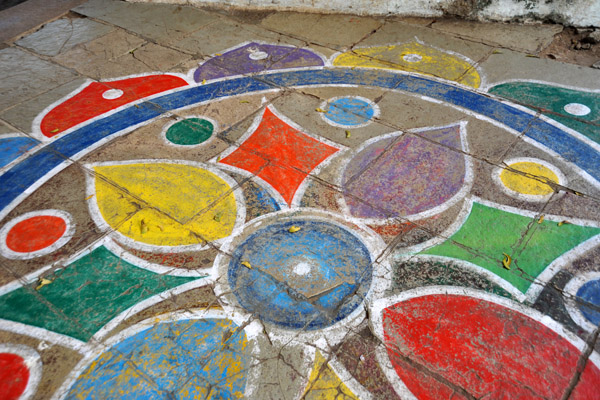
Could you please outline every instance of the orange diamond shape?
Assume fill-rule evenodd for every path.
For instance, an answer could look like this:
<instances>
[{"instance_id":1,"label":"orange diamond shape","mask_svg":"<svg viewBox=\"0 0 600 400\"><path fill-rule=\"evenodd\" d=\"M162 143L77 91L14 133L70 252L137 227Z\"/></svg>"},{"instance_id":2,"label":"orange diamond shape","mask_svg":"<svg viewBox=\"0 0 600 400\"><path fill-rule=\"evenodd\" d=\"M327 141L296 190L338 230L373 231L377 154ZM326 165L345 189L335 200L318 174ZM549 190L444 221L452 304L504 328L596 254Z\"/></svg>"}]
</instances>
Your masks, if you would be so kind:
<instances>
[{"instance_id":1,"label":"orange diamond shape","mask_svg":"<svg viewBox=\"0 0 600 400\"><path fill-rule=\"evenodd\" d=\"M287 204L291 206L297 191L302 183L311 172L339 149L307 134L292 126L277 115L275 110L270 106L265 109L259 123L254 130L249 132L248 136L238 148L224 158L220 162L249 172L257 176L270 185L280 194Z\"/></svg>"}]
</instances>

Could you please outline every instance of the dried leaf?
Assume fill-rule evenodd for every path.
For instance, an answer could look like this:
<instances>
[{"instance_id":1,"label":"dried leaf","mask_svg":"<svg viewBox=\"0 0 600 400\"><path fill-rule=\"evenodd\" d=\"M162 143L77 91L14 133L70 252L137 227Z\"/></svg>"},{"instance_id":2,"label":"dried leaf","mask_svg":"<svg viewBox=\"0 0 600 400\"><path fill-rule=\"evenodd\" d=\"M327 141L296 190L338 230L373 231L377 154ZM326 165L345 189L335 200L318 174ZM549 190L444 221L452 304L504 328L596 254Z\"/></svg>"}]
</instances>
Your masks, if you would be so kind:
<instances>
[{"instance_id":1,"label":"dried leaf","mask_svg":"<svg viewBox=\"0 0 600 400\"><path fill-rule=\"evenodd\" d=\"M526 57L533 58L539 58L539 56L530 54L527 54Z\"/></svg>"},{"instance_id":2,"label":"dried leaf","mask_svg":"<svg viewBox=\"0 0 600 400\"><path fill-rule=\"evenodd\" d=\"M54 281L44 278L40 278L38 282L40 283L35 287L36 292L37 291L39 290L43 287L52 283Z\"/></svg>"},{"instance_id":3,"label":"dried leaf","mask_svg":"<svg viewBox=\"0 0 600 400\"><path fill-rule=\"evenodd\" d=\"M512 260L510 256L508 254L504 253L503 252L504 257L502 261L502 264L505 269L510 270L510 266L512 262Z\"/></svg>"},{"instance_id":4,"label":"dried leaf","mask_svg":"<svg viewBox=\"0 0 600 400\"><path fill-rule=\"evenodd\" d=\"M206 79L203 79L201 83L204 85L205 83L206 85Z\"/></svg>"},{"instance_id":5,"label":"dried leaf","mask_svg":"<svg viewBox=\"0 0 600 400\"><path fill-rule=\"evenodd\" d=\"M54 129L50 131L51 133L55 133L59 131L61 129L57 128L55 129Z\"/></svg>"},{"instance_id":6,"label":"dried leaf","mask_svg":"<svg viewBox=\"0 0 600 400\"><path fill-rule=\"evenodd\" d=\"M213 220L218 221L216 222L220 222L222 214L222 212L220 212L218 213L213 216Z\"/></svg>"},{"instance_id":7,"label":"dried leaf","mask_svg":"<svg viewBox=\"0 0 600 400\"><path fill-rule=\"evenodd\" d=\"M351 136L351 132L348 130L345 131L346 137L346 138L350 138Z\"/></svg>"},{"instance_id":8,"label":"dried leaf","mask_svg":"<svg viewBox=\"0 0 600 400\"><path fill-rule=\"evenodd\" d=\"M318 112L322 113L326 113L327 111L321 108L316 108L315 110Z\"/></svg>"},{"instance_id":9,"label":"dried leaf","mask_svg":"<svg viewBox=\"0 0 600 400\"><path fill-rule=\"evenodd\" d=\"M94 194L87 196L84 200L86 201L92 198L93 196L94 198Z\"/></svg>"},{"instance_id":10,"label":"dried leaf","mask_svg":"<svg viewBox=\"0 0 600 400\"><path fill-rule=\"evenodd\" d=\"M241 100L240 103L249 103L249 101L247 100Z\"/></svg>"},{"instance_id":11,"label":"dried leaf","mask_svg":"<svg viewBox=\"0 0 600 400\"><path fill-rule=\"evenodd\" d=\"M291 226L288 230L288 232L293 233L297 232L301 230L301 227L295 226Z\"/></svg>"},{"instance_id":12,"label":"dried leaf","mask_svg":"<svg viewBox=\"0 0 600 400\"><path fill-rule=\"evenodd\" d=\"M558 226L561 226L565 224L570 224L570 222L566 220L562 220L564 221L560 221L558 224Z\"/></svg>"},{"instance_id":13,"label":"dried leaf","mask_svg":"<svg viewBox=\"0 0 600 400\"><path fill-rule=\"evenodd\" d=\"M252 267L250 263L246 261L241 262L242 265L249 269L252 269Z\"/></svg>"},{"instance_id":14,"label":"dried leaf","mask_svg":"<svg viewBox=\"0 0 600 400\"><path fill-rule=\"evenodd\" d=\"M541 215L538 220L537 223L540 224L544 221L544 215Z\"/></svg>"},{"instance_id":15,"label":"dried leaf","mask_svg":"<svg viewBox=\"0 0 600 400\"><path fill-rule=\"evenodd\" d=\"M220 56L223 54L219 53L215 53L215 56Z\"/></svg>"},{"instance_id":16,"label":"dried leaf","mask_svg":"<svg viewBox=\"0 0 600 400\"><path fill-rule=\"evenodd\" d=\"M502 52L498 50L495 50L491 53L494 54L504 54Z\"/></svg>"}]
</instances>

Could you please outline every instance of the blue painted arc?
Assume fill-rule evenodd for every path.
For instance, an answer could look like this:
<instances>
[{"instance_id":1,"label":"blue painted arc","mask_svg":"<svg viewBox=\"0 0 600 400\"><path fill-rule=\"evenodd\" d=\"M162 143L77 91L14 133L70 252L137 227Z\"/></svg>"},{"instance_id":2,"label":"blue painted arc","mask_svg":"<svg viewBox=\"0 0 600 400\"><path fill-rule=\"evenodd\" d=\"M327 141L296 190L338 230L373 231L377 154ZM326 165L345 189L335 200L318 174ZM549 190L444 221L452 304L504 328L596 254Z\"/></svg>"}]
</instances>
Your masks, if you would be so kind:
<instances>
[{"instance_id":1,"label":"blue painted arc","mask_svg":"<svg viewBox=\"0 0 600 400\"><path fill-rule=\"evenodd\" d=\"M4 209L18 199L21 194L55 168L75 157L86 153L87 149L125 129L150 120L168 111L229 96L276 89L286 86L336 85L349 84L398 90L430 97L471 111L501 123L542 144L567 160L572 162L594 178L600 181L600 157L594 148L557 127L537 118L530 114L486 95L470 91L463 88L421 77L382 70L339 68L316 68L294 71L269 73L252 78L240 77L210 83L200 86L187 87L133 106L92 122L55 140L12 167L0 177L0 211Z\"/></svg>"}]
</instances>

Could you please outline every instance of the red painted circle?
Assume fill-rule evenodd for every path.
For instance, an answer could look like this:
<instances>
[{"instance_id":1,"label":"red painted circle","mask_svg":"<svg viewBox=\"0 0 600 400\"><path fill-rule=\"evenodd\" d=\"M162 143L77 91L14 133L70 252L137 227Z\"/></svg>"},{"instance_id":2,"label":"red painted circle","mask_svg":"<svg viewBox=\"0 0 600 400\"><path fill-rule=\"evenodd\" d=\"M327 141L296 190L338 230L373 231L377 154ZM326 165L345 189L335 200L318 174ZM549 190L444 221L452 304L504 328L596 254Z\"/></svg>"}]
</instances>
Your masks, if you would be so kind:
<instances>
[{"instance_id":1,"label":"red painted circle","mask_svg":"<svg viewBox=\"0 0 600 400\"><path fill-rule=\"evenodd\" d=\"M61 238L65 232L67 227L66 223L63 218L49 215L39 215L27 219L18 223L7 232L6 245L10 250L21 253L27 253L43 249L51 245Z\"/></svg>"},{"instance_id":2,"label":"red painted circle","mask_svg":"<svg viewBox=\"0 0 600 400\"><path fill-rule=\"evenodd\" d=\"M9 400L17 399L24 393L29 379L30 373L23 358L15 354L9 353L0 353L0 393L2 393L2 399Z\"/></svg>"}]
</instances>

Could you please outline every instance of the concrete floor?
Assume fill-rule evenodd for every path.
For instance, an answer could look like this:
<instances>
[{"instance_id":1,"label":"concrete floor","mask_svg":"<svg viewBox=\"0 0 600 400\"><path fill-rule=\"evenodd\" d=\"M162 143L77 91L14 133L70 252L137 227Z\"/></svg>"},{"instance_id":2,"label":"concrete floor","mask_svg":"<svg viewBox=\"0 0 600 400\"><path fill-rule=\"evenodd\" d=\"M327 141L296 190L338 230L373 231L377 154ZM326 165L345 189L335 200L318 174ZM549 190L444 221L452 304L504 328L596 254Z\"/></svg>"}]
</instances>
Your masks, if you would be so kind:
<instances>
[{"instance_id":1,"label":"concrete floor","mask_svg":"<svg viewBox=\"0 0 600 400\"><path fill-rule=\"evenodd\" d=\"M396 399L533 399L600 399L599 322L600 308L600 70L542 58L562 26L489 24L413 18L372 18L343 15L233 12L177 6L91 0L29 34L7 41L0 54L0 392L3 399Z\"/></svg>"}]
</instances>

